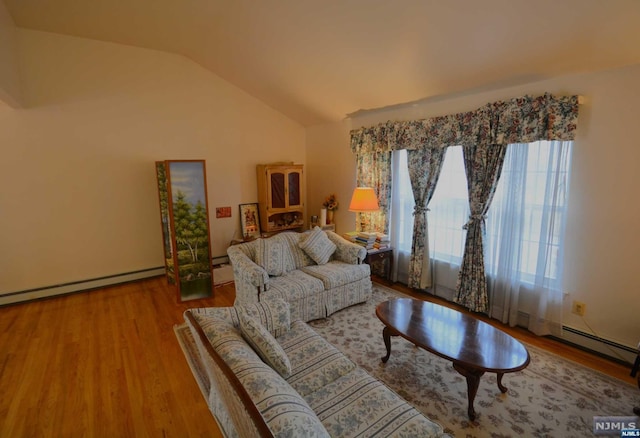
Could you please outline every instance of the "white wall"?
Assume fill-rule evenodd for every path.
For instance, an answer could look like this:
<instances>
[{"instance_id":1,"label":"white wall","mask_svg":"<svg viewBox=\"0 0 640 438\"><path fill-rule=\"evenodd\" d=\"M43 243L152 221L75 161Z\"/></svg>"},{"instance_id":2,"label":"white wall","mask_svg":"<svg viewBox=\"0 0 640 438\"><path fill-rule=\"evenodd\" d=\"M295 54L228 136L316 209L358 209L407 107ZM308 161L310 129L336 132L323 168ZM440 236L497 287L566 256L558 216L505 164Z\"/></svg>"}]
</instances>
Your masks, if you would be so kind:
<instances>
[{"instance_id":1,"label":"white wall","mask_svg":"<svg viewBox=\"0 0 640 438\"><path fill-rule=\"evenodd\" d=\"M638 229L640 210L637 193L640 183L640 135L637 129L640 117L640 64L610 71L568 76L521 86L444 99L436 99L363 114L351 120L351 127L347 121L308 130L309 169L323 169L329 173L324 182L310 172L310 186L315 186L309 203L317 203L316 192L332 190L336 175L332 172L334 160L349 161L349 129L372 125L389 120L404 120L424 118L472 110L492 101L517 97L526 94L536 95L548 92L559 94L578 94L586 97L586 102L580 109L578 132L573 154L565 270L565 291L569 292L565 305L564 323L588 333L593 329L596 335L634 348L640 339L640 304L637 272L640 267L640 233ZM335 190L343 194L352 189L356 169L340 166L335 172L348 172L338 178L344 186ZM585 302L587 311L584 320L570 313L570 303L575 299ZM312 153L311 148L322 145L322 154ZM343 228L353 229L355 225L353 217Z\"/></svg>"},{"instance_id":2,"label":"white wall","mask_svg":"<svg viewBox=\"0 0 640 438\"><path fill-rule=\"evenodd\" d=\"M22 105L22 100L18 67L18 61L16 45L16 33L17 31L12 19L3 2L0 1L0 101L12 107L17 108Z\"/></svg>"},{"instance_id":3,"label":"white wall","mask_svg":"<svg viewBox=\"0 0 640 438\"><path fill-rule=\"evenodd\" d=\"M213 256L225 255L227 245L239 230L238 203L257 202L255 164L276 161L306 162L305 133L303 127L185 58L167 53L40 32L18 29L17 38L21 62L25 109L0 108L0 249L0 295L22 290L164 266L154 161L168 159L205 159L207 163L208 196ZM215 207L232 206L233 218L215 219Z\"/></svg>"},{"instance_id":4,"label":"white wall","mask_svg":"<svg viewBox=\"0 0 640 438\"><path fill-rule=\"evenodd\" d=\"M351 125L349 120L338 123L307 128L307 193L308 199L307 206L308 216L315 215L319 216L323 201L331 194L335 193L339 203L338 209L334 212L334 220L336 224L336 232L340 233L354 230L355 213L347 212L352 193L356 184L355 171L356 162L347 141L346 147L344 138L348 139Z\"/></svg>"}]
</instances>

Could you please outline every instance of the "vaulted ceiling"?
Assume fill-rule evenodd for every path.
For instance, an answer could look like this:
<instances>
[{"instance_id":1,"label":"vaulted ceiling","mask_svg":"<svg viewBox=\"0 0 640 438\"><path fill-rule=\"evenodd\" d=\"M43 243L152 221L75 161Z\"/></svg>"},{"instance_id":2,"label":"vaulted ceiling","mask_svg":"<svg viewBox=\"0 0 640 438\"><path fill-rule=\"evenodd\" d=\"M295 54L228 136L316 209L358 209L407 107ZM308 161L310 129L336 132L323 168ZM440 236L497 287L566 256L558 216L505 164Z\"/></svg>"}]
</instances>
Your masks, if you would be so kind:
<instances>
[{"instance_id":1,"label":"vaulted ceiling","mask_svg":"<svg viewBox=\"0 0 640 438\"><path fill-rule=\"evenodd\" d=\"M166 51L184 55L279 111L306 126L339 120L358 110L376 108L418 100L524 83L570 73L599 70L640 63L640 0L4 0L16 26Z\"/></svg>"}]
</instances>

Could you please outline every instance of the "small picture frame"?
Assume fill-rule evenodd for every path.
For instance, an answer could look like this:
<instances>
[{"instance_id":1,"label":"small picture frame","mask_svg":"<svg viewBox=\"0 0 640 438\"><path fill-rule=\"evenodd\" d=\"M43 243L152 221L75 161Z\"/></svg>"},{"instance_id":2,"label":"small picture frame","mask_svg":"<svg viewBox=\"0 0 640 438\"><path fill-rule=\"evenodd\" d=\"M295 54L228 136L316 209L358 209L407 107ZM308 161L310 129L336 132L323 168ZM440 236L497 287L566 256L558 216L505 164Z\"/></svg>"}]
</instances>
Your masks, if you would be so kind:
<instances>
[{"instance_id":1,"label":"small picture frame","mask_svg":"<svg viewBox=\"0 0 640 438\"><path fill-rule=\"evenodd\" d=\"M259 238L261 234L259 214L257 203L251 203L247 204L239 204L240 214L240 219L242 236L244 240Z\"/></svg>"}]
</instances>

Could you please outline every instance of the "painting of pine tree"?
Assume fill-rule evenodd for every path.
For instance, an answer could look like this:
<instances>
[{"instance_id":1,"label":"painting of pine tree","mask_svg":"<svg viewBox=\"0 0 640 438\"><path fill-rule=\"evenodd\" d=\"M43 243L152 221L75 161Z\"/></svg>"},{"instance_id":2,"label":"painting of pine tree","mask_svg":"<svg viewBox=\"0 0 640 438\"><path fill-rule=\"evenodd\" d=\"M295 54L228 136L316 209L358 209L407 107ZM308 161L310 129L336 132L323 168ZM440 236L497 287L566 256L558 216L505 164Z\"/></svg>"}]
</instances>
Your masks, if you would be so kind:
<instances>
[{"instance_id":1,"label":"painting of pine tree","mask_svg":"<svg viewBox=\"0 0 640 438\"><path fill-rule=\"evenodd\" d=\"M210 247L209 225L207 201L205 162L201 160L193 161L166 161L156 163L165 252L167 275L169 282L177 284L179 288L179 293L181 301L208 297L212 295L213 286Z\"/></svg>"}]
</instances>

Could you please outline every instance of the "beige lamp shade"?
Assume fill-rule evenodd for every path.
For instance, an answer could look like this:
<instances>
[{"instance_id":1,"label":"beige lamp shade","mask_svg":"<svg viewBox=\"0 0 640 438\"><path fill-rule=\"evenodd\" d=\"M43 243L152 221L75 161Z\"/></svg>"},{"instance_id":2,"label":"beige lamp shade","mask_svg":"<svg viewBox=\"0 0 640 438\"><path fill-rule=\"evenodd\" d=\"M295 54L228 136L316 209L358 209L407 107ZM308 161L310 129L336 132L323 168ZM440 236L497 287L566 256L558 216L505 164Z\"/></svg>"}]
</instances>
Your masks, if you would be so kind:
<instances>
[{"instance_id":1,"label":"beige lamp shade","mask_svg":"<svg viewBox=\"0 0 640 438\"><path fill-rule=\"evenodd\" d=\"M377 197L373 188L367 187L357 187L354 191L352 197L349 207L349 211L356 212L374 212L379 211L379 206Z\"/></svg>"}]
</instances>

